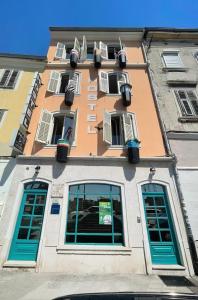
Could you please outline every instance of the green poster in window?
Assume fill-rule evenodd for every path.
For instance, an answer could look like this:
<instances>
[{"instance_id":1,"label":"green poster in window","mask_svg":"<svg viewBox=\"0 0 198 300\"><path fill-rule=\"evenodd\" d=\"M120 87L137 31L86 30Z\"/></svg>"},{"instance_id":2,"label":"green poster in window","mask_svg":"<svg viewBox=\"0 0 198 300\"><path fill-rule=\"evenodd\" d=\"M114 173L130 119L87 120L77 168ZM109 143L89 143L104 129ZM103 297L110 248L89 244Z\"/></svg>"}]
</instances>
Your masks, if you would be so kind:
<instances>
[{"instance_id":1,"label":"green poster in window","mask_svg":"<svg viewBox=\"0 0 198 300\"><path fill-rule=\"evenodd\" d=\"M111 202L104 202L100 201L99 204L99 224L102 225L111 225L112 223L112 213Z\"/></svg>"}]
</instances>

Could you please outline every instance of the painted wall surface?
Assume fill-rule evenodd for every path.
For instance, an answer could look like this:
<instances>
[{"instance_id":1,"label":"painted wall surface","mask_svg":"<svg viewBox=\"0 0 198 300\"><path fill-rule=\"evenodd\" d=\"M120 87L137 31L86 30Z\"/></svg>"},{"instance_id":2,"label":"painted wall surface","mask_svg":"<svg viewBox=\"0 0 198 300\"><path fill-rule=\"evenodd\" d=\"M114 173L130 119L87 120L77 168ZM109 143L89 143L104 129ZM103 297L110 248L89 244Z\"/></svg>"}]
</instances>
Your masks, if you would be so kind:
<instances>
[{"instance_id":1,"label":"painted wall surface","mask_svg":"<svg viewBox=\"0 0 198 300\"><path fill-rule=\"evenodd\" d=\"M171 146L172 152L176 155L177 159L177 163L178 167L198 167L198 161L197 157L198 149L198 140L187 140L189 139L184 140L174 139L176 140L170 139L169 141Z\"/></svg>"},{"instance_id":2,"label":"painted wall surface","mask_svg":"<svg viewBox=\"0 0 198 300\"><path fill-rule=\"evenodd\" d=\"M76 146L71 148L70 156L89 156L91 154L97 156L126 156L126 150L122 147L109 147L103 140L103 135L102 130L98 131L94 128L98 126L102 128L104 110L111 112L120 111L126 111L135 113L137 121L138 137L141 142L140 154L142 157L165 156L165 152L151 91L145 64L143 67L133 66L123 70L123 72L128 73L129 81L132 85L132 104L126 108L122 104L121 96L107 95L99 91L98 84L99 86L98 71L92 66L93 62L85 62L85 67L82 63L75 71L80 72L80 95L75 95L74 102L71 108L65 106L64 101L64 95L55 95L46 91L50 76L52 70L62 71L71 69L68 61L60 61L54 59L56 48L54 44L49 47L48 57L49 61L48 66L42 76L43 85L40 89L37 101L38 106L34 111L30 125L30 132L25 149L25 155L33 154L39 156L55 156L56 146L46 146L35 141L37 125L39 121L42 109L46 109L51 112L59 111L78 110L78 114L76 132ZM144 64L141 47L139 43L132 42L127 44L127 64ZM115 61L106 61L101 64L107 65L99 70L108 71L122 71L121 69L117 67ZM87 119L88 115L96 115L96 121L89 122ZM95 94L98 99L94 101L88 100L89 94ZM87 90L89 86L93 86L97 89L94 93ZM92 129L96 131L95 133L88 133L88 126L92 126ZM95 104L93 111L89 104Z\"/></svg>"},{"instance_id":3,"label":"painted wall surface","mask_svg":"<svg viewBox=\"0 0 198 300\"><path fill-rule=\"evenodd\" d=\"M9 146L11 142L14 135L18 130L20 126L21 117L24 109L25 101L29 91L32 84L33 78L35 73L33 72L20 71L19 77L18 78L14 89L0 89L0 109L4 109L7 110L5 117L0 128L0 156L9 156L12 152L12 148Z\"/></svg>"},{"instance_id":4,"label":"painted wall surface","mask_svg":"<svg viewBox=\"0 0 198 300\"><path fill-rule=\"evenodd\" d=\"M122 273L151 274L156 272L164 274L170 274L171 270L161 268L157 271L152 268L143 207L140 184L144 183L153 182L161 183L166 185L180 252L183 267L183 271L180 267L174 267L174 274L186 275L192 272L187 241L179 203L176 193L174 182L171 178L171 169L167 168L168 163L152 162L152 166L156 168L156 173L152 179L149 176L150 163L143 162L137 167L130 166L127 161L118 162L114 161L95 161L92 159L83 160L79 161L71 160L67 165L58 163L53 159L19 159L10 191L5 213L1 223L0 244L3 245L0 249L0 259L2 265L6 261L9 251L11 241L23 192L23 183L34 180L43 180L49 183L49 188L37 264L37 270L45 272L65 272L68 274L89 274ZM84 183L86 182L109 183L121 186L122 196L122 207L125 245L118 247L89 245L68 245L64 244L65 231L67 216L68 190L69 185L79 183ZM50 215L51 205L54 201L60 203L61 209L59 215ZM63 188L58 198L53 192L54 187L60 183ZM39 175L35 177L35 167L37 163L41 166ZM190 267L188 270L188 263Z\"/></svg>"},{"instance_id":5,"label":"painted wall surface","mask_svg":"<svg viewBox=\"0 0 198 300\"><path fill-rule=\"evenodd\" d=\"M178 103L173 90L178 86L182 87L187 87L194 82L194 87L198 96L197 80L198 82L198 65L196 59L194 55L197 50L197 46L193 43L189 42L190 43L180 41L176 42L166 41L158 42L153 41L149 49L147 50L148 60L150 64L151 74L155 89L157 94L158 101L159 107L160 105L161 116L164 122L167 131L182 131L187 132L194 131L198 131L198 122L182 122L178 121L178 118L182 117L181 110ZM170 72L164 69L164 64L162 58L162 52L166 49L178 50L185 69L181 72L175 71Z\"/></svg>"}]
</instances>

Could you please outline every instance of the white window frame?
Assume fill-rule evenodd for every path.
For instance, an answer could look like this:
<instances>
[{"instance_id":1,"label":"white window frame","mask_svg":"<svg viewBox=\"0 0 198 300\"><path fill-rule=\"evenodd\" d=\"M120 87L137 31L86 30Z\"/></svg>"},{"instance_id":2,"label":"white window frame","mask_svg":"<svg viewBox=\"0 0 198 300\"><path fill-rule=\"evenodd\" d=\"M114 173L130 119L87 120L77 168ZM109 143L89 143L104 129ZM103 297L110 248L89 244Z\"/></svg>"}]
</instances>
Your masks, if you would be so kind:
<instances>
[{"instance_id":1,"label":"white window frame","mask_svg":"<svg viewBox=\"0 0 198 300\"><path fill-rule=\"evenodd\" d=\"M107 113L111 118L114 117L119 116L122 120L120 127L121 126L123 140L123 144L121 145L112 145L112 127L111 130L111 143L110 143L107 141L105 141L105 137L104 118L103 121L103 142L104 142L109 145L109 148L115 149L122 148L120 149L126 148L126 140L125 142L126 135L126 131L125 133L126 127L126 123L124 127L124 115L126 114L130 116L131 118L132 131L133 139L135 139L139 140L138 136L138 132L137 125L136 117L135 113L129 112L118 111L110 112L105 111L104 113ZM111 123L111 120L110 121Z\"/></svg>"},{"instance_id":2,"label":"white window frame","mask_svg":"<svg viewBox=\"0 0 198 300\"><path fill-rule=\"evenodd\" d=\"M7 109L0 109L0 112L3 112L2 117L0 120L0 129L2 127L6 117L7 113Z\"/></svg>"},{"instance_id":3,"label":"white window frame","mask_svg":"<svg viewBox=\"0 0 198 300\"><path fill-rule=\"evenodd\" d=\"M44 110L42 112L41 110L40 120L38 125L37 130L35 141L39 142L39 143L43 144L47 147L55 147L58 145L56 144L51 144L52 136L53 136L54 124L54 117L61 116L73 116L74 118L74 134L71 146L76 146L77 132L78 111L79 110L74 111L70 111L66 110L57 112L51 112ZM46 112L50 114L51 116L47 137L47 141L46 142L42 142L37 139L37 138L39 134L39 130L43 115L44 112Z\"/></svg>"},{"instance_id":4,"label":"white window frame","mask_svg":"<svg viewBox=\"0 0 198 300\"><path fill-rule=\"evenodd\" d=\"M187 88L189 87L184 88L180 87L182 88L176 88L172 89L176 102L180 112L181 117L194 118L198 118L198 113L197 115L192 105L188 95L187 93L188 91L192 91L195 95L197 99L197 104L198 102L198 96L197 92L195 88ZM193 114L188 114L184 105L180 99L178 95L178 91L182 91L184 92L186 96L186 100L190 109L192 113Z\"/></svg>"},{"instance_id":5,"label":"white window frame","mask_svg":"<svg viewBox=\"0 0 198 300\"><path fill-rule=\"evenodd\" d=\"M119 89L119 84L118 84L120 81L118 79L118 74L121 74L125 76L126 82L124 83L129 83L129 76L127 72L121 72L117 71L115 72L110 71L108 72L100 71L99 74L99 81L100 91L105 93L109 96L121 95L120 88ZM118 93L117 94L113 94L109 93L109 74L115 74L117 75L117 79ZM102 73L108 74L107 75L107 79L106 83L108 86L107 91L106 89L106 93L104 90L101 85L101 81Z\"/></svg>"},{"instance_id":6,"label":"white window frame","mask_svg":"<svg viewBox=\"0 0 198 300\"><path fill-rule=\"evenodd\" d=\"M77 72L68 71L64 72L66 71L57 72L59 71L51 71L50 76L48 83L48 86L47 91L55 94L56 95L64 95L64 93L60 93L59 90L60 92L61 83L61 79L62 75L67 74L69 74L70 79L72 79L72 75L74 74L77 75L78 79L77 86L76 84L77 88L75 92L75 95L80 95L80 87L81 77L81 73ZM51 79L52 81L53 74L54 74L57 73L58 77L56 80L57 80L57 82L56 87L54 91L49 89L50 83Z\"/></svg>"},{"instance_id":7,"label":"white window frame","mask_svg":"<svg viewBox=\"0 0 198 300\"><path fill-rule=\"evenodd\" d=\"M19 76L20 78L20 72L21 74L20 70L16 69L0 69L0 81L1 81L3 77L5 72L8 71L9 71L9 74L7 79L4 85L5 86L0 86L0 89L2 89L15 90L18 84ZM13 87L7 87L7 86L14 71L17 71L18 72L16 77L15 80Z\"/></svg>"},{"instance_id":8,"label":"white window frame","mask_svg":"<svg viewBox=\"0 0 198 300\"><path fill-rule=\"evenodd\" d=\"M176 49L164 49L161 54L162 61L163 63L163 67L167 69L183 69L185 68L182 60L180 54L180 50ZM164 55L165 54L169 54L169 55L173 54L177 54L178 60L178 65L174 66L170 66L170 65L168 66L165 60Z\"/></svg>"}]
</instances>

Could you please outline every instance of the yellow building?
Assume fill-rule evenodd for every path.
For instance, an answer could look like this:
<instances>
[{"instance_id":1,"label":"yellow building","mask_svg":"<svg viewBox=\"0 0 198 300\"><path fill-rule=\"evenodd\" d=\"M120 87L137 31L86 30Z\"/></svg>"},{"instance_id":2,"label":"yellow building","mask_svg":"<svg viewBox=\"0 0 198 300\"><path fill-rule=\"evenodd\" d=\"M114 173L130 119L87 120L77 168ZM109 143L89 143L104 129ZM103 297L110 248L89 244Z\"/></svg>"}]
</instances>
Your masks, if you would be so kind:
<instances>
[{"instance_id":1,"label":"yellow building","mask_svg":"<svg viewBox=\"0 0 198 300\"><path fill-rule=\"evenodd\" d=\"M39 87L41 82L39 72L43 70L45 63L45 57L39 56L20 55L4 54L0 54L0 156L12 156L23 152L23 149L26 138L27 131L32 112L35 106L35 101Z\"/></svg>"}]
</instances>

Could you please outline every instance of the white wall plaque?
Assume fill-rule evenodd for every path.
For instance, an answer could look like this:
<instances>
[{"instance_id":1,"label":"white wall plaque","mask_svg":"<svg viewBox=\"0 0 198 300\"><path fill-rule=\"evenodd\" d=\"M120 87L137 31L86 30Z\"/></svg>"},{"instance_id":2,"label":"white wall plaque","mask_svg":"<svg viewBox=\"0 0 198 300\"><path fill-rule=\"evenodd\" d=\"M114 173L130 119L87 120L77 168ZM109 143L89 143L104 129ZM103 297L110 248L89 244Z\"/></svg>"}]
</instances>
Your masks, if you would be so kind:
<instances>
[{"instance_id":1,"label":"white wall plaque","mask_svg":"<svg viewBox=\"0 0 198 300\"><path fill-rule=\"evenodd\" d=\"M61 198L63 197L64 189L64 184L52 184L51 193L51 197L55 198L57 197L61 197Z\"/></svg>"}]
</instances>

